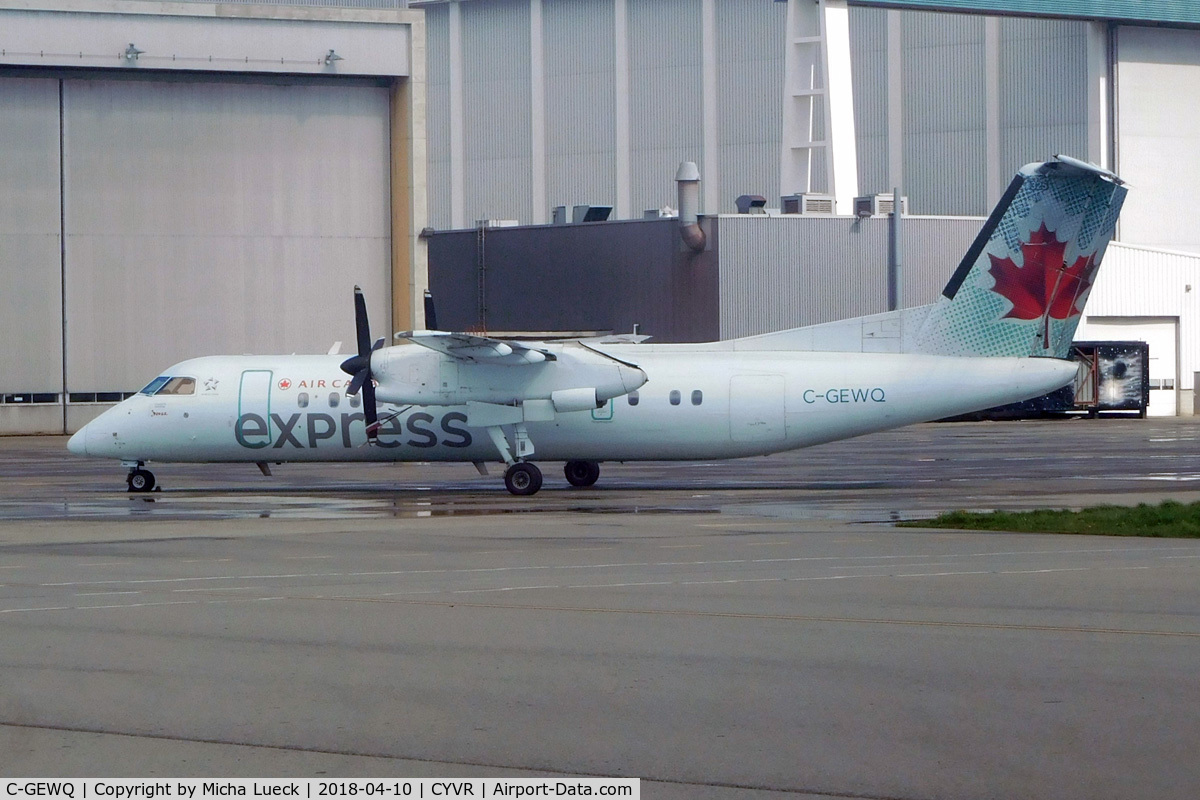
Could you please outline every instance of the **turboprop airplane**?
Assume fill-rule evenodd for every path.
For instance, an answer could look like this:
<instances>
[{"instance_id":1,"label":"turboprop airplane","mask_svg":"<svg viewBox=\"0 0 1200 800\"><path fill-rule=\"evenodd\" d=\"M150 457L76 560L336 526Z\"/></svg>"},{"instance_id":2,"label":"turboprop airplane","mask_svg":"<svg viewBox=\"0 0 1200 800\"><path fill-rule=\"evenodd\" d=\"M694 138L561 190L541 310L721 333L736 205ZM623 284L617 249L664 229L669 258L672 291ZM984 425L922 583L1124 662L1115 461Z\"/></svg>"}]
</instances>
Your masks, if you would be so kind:
<instances>
[{"instance_id":1,"label":"turboprop airplane","mask_svg":"<svg viewBox=\"0 0 1200 800\"><path fill-rule=\"evenodd\" d=\"M751 337L700 344L649 344L611 339L529 343L437 330L427 307L427 330L399 331L395 347L371 341L363 294L355 287L357 355L213 356L183 361L73 435L67 446L74 454L121 459L130 491L151 491L156 483L145 462L255 462L268 476L270 461L457 461L473 463L485 475L487 462L504 462L506 488L515 495L533 495L542 486L542 473L532 460L565 461L565 479L575 487L595 484L603 461L719 459L771 454L1032 398L1070 383L1077 374L1067 352L1127 191L1117 175L1093 165L1059 156L1021 168L935 304Z\"/></svg>"}]
</instances>

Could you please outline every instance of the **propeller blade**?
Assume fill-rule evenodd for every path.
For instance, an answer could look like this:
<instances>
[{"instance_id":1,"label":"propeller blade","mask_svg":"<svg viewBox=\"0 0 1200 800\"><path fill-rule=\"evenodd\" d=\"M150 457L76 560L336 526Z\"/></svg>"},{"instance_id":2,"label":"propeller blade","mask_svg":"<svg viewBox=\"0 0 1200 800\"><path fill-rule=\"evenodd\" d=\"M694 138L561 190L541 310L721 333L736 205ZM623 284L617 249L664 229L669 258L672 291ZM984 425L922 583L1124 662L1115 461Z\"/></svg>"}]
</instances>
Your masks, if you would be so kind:
<instances>
[{"instance_id":1,"label":"propeller blade","mask_svg":"<svg viewBox=\"0 0 1200 800\"><path fill-rule=\"evenodd\" d=\"M363 402L362 406L368 439L373 440L377 437L378 427L378 416L374 384L369 378L361 383Z\"/></svg>"},{"instance_id":2,"label":"propeller blade","mask_svg":"<svg viewBox=\"0 0 1200 800\"><path fill-rule=\"evenodd\" d=\"M349 395L357 395L368 375L367 369L353 372L353 376L346 393Z\"/></svg>"},{"instance_id":3,"label":"propeller blade","mask_svg":"<svg viewBox=\"0 0 1200 800\"><path fill-rule=\"evenodd\" d=\"M358 355L365 356L371 352L371 341L365 300L360 287L356 285L354 289L355 316Z\"/></svg>"},{"instance_id":4,"label":"propeller blade","mask_svg":"<svg viewBox=\"0 0 1200 800\"><path fill-rule=\"evenodd\" d=\"M438 330L435 307L432 294L427 288L424 292L424 302L425 328L428 330Z\"/></svg>"}]
</instances>

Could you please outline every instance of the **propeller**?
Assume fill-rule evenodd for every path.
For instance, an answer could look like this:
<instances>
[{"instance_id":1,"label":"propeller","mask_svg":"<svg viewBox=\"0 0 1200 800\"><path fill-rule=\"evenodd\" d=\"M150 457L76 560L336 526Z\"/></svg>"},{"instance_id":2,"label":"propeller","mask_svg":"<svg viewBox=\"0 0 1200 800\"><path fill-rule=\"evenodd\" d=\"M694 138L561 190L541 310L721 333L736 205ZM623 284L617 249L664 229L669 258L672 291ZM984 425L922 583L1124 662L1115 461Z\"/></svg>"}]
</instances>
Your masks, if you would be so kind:
<instances>
[{"instance_id":1,"label":"propeller","mask_svg":"<svg viewBox=\"0 0 1200 800\"><path fill-rule=\"evenodd\" d=\"M354 289L355 316L357 343L357 355L350 357L341 363L340 368L352 378L346 394L355 395L362 389L364 418L368 441L375 441L379 427L374 384L372 378L370 365L372 353L383 346L384 338L379 338L372 345L365 301L360 287L356 285Z\"/></svg>"},{"instance_id":2,"label":"propeller","mask_svg":"<svg viewBox=\"0 0 1200 800\"><path fill-rule=\"evenodd\" d=\"M424 290L424 303L425 325L426 330L438 330L437 324L436 313L433 297L429 289Z\"/></svg>"}]
</instances>

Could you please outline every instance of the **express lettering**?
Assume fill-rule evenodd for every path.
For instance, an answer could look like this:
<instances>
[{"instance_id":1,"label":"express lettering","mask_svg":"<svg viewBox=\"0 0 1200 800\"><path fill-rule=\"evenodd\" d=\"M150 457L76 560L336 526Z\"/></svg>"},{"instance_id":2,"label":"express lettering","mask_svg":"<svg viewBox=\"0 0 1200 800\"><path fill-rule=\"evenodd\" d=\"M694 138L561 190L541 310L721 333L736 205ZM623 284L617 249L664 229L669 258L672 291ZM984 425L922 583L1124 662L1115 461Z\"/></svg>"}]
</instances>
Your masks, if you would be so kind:
<instances>
[{"instance_id":1,"label":"express lettering","mask_svg":"<svg viewBox=\"0 0 1200 800\"><path fill-rule=\"evenodd\" d=\"M886 402L885 390L879 387L872 388L833 388L826 390L805 390L802 395L803 401L807 404L814 404L821 402L832 404L845 404L873 402L878 403Z\"/></svg>"},{"instance_id":2,"label":"express lettering","mask_svg":"<svg viewBox=\"0 0 1200 800\"><path fill-rule=\"evenodd\" d=\"M364 421L363 413L345 413L338 415L315 412L311 413L295 413L286 418L276 413L270 414L270 422L261 414L245 413L237 419L234 431L237 444L249 449L264 449L317 448L321 442L336 438L340 430L341 447L352 448L351 424ZM404 446L419 448L432 448L439 444L453 448L466 448L472 444L472 435L465 426L467 416L460 412L446 413L439 421L432 414L417 411L406 418L392 417L380 425L376 444L388 449Z\"/></svg>"}]
</instances>

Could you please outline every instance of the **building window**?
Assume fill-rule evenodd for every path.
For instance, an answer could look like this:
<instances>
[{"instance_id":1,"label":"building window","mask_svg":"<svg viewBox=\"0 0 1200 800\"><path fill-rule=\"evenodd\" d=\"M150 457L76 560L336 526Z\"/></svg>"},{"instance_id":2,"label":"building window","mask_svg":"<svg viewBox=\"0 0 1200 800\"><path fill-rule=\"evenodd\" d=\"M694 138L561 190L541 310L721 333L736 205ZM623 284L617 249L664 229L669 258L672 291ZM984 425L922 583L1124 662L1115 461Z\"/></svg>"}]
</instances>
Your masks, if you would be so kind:
<instances>
[{"instance_id":1,"label":"building window","mask_svg":"<svg viewBox=\"0 0 1200 800\"><path fill-rule=\"evenodd\" d=\"M679 390L672 390L669 395L669 401L671 405L676 406L680 405L681 401L681 394Z\"/></svg>"},{"instance_id":2,"label":"building window","mask_svg":"<svg viewBox=\"0 0 1200 800\"><path fill-rule=\"evenodd\" d=\"M639 395L637 391L633 391L628 394L628 402L630 406L634 406L638 405L639 401Z\"/></svg>"},{"instance_id":3,"label":"building window","mask_svg":"<svg viewBox=\"0 0 1200 800\"><path fill-rule=\"evenodd\" d=\"M703 401L703 396L702 391L697 389L691 393L691 401L692 405L697 406L701 405Z\"/></svg>"},{"instance_id":4,"label":"building window","mask_svg":"<svg viewBox=\"0 0 1200 800\"><path fill-rule=\"evenodd\" d=\"M309 396L307 392L301 392L297 394L297 401L298 407L303 408L307 408L309 404Z\"/></svg>"}]
</instances>

